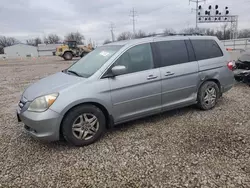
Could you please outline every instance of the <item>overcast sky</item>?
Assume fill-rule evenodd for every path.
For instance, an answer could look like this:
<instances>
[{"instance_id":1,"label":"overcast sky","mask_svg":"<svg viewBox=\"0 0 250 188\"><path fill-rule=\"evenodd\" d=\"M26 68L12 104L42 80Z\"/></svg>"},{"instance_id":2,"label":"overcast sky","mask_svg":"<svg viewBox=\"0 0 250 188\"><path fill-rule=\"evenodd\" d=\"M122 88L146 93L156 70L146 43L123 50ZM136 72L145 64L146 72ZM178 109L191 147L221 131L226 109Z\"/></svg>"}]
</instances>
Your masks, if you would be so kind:
<instances>
[{"instance_id":1,"label":"overcast sky","mask_svg":"<svg viewBox=\"0 0 250 188\"><path fill-rule=\"evenodd\" d=\"M23 42L27 39L38 36L43 38L46 34L53 33L57 34L63 38L68 32L77 31L81 32L87 39L91 38L101 44L105 39L111 38L109 26L112 21L115 25L114 33L116 37L121 31L132 31L132 22L130 16L130 11L134 7L137 12L136 23L136 30L140 29L149 32L161 32L165 28L172 28L178 31L184 28L195 26L195 14L191 12L191 8L195 8L195 4L191 3L190 6L188 0L102 0L0 0L0 35L10 36L15 37ZM228 5L232 14L239 15L239 28L250 28L250 0L207 0L207 4L200 4L205 7L218 4L221 9ZM222 25L214 24L200 24L199 27L219 28Z\"/></svg>"}]
</instances>

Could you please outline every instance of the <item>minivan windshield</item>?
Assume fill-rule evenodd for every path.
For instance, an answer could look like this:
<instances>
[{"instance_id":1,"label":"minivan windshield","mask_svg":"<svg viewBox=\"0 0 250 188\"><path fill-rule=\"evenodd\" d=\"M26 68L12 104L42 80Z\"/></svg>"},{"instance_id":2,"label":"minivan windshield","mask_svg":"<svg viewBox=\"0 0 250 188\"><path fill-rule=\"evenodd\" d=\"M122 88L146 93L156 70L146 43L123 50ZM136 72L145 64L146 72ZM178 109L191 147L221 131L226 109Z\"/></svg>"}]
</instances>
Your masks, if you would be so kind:
<instances>
[{"instance_id":1,"label":"minivan windshield","mask_svg":"<svg viewBox=\"0 0 250 188\"><path fill-rule=\"evenodd\" d=\"M96 48L96 49L87 55L82 58L67 69L66 71L70 73L74 73L76 75L87 78L94 74L97 71L123 46L120 45L106 45L108 46L104 46Z\"/></svg>"}]
</instances>

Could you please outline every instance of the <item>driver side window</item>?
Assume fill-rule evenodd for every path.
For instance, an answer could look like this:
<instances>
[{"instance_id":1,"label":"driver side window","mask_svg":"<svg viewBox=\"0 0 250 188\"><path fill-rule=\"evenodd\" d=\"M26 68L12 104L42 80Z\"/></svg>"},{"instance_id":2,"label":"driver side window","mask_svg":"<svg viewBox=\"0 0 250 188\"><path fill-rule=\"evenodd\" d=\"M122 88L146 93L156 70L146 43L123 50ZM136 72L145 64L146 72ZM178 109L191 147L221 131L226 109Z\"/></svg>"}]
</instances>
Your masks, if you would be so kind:
<instances>
[{"instance_id":1,"label":"driver side window","mask_svg":"<svg viewBox=\"0 0 250 188\"><path fill-rule=\"evenodd\" d=\"M150 44L148 43L149 44L144 44L138 45L129 49L116 61L114 65L122 65L126 67L127 69L126 75L127 74L142 71L154 68L153 58Z\"/></svg>"}]
</instances>

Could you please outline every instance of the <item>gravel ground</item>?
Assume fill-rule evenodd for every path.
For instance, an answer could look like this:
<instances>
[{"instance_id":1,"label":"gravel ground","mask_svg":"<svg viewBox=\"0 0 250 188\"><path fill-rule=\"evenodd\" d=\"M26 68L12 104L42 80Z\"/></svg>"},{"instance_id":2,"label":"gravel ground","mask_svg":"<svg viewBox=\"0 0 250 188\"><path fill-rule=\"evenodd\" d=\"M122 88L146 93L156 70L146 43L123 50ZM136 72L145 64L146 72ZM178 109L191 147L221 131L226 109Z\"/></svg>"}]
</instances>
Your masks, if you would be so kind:
<instances>
[{"instance_id":1,"label":"gravel ground","mask_svg":"<svg viewBox=\"0 0 250 188\"><path fill-rule=\"evenodd\" d=\"M172 111L124 124L108 131L101 140L87 147L77 148L70 146L66 142L44 143L35 140L25 133L22 123L17 123L15 109L22 91L30 84L43 77L66 68L70 63L57 58L42 58L28 60L0 61L0 102L1 108L0 119L0 187L250 187L250 96L250 88L242 84L238 84L221 98L216 108L205 112L192 107L185 108Z\"/></svg>"}]
</instances>

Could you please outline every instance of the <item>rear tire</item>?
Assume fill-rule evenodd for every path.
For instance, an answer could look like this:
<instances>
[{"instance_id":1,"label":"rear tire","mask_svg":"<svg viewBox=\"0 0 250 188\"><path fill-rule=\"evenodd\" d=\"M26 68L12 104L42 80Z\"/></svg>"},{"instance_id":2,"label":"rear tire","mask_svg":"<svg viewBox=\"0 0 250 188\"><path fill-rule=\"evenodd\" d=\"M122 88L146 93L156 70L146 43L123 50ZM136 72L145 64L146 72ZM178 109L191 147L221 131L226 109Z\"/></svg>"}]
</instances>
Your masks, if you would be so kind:
<instances>
[{"instance_id":1,"label":"rear tire","mask_svg":"<svg viewBox=\"0 0 250 188\"><path fill-rule=\"evenodd\" d=\"M103 113L100 109L93 105L84 105L73 108L68 114L67 114L62 123L62 132L63 136L69 143L74 145L77 146L85 146L93 143L99 139L104 132L106 127L106 121L105 117Z\"/></svg>"},{"instance_id":2,"label":"rear tire","mask_svg":"<svg viewBox=\"0 0 250 188\"><path fill-rule=\"evenodd\" d=\"M71 60L72 60L73 56L74 55L70 52L65 52L63 56L64 60L68 60L66 61Z\"/></svg>"},{"instance_id":3,"label":"rear tire","mask_svg":"<svg viewBox=\"0 0 250 188\"><path fill-rule=\"evenodd\" d=\"M220 96L220 91L218 86L215 82L211 81L206 81L208 82L203 83L199 90L198 95L198 104L197 104L200 109L205 110L209 110L213 108L214 108L217 103L218 99Z\"/></svg>"}]
</instances>

